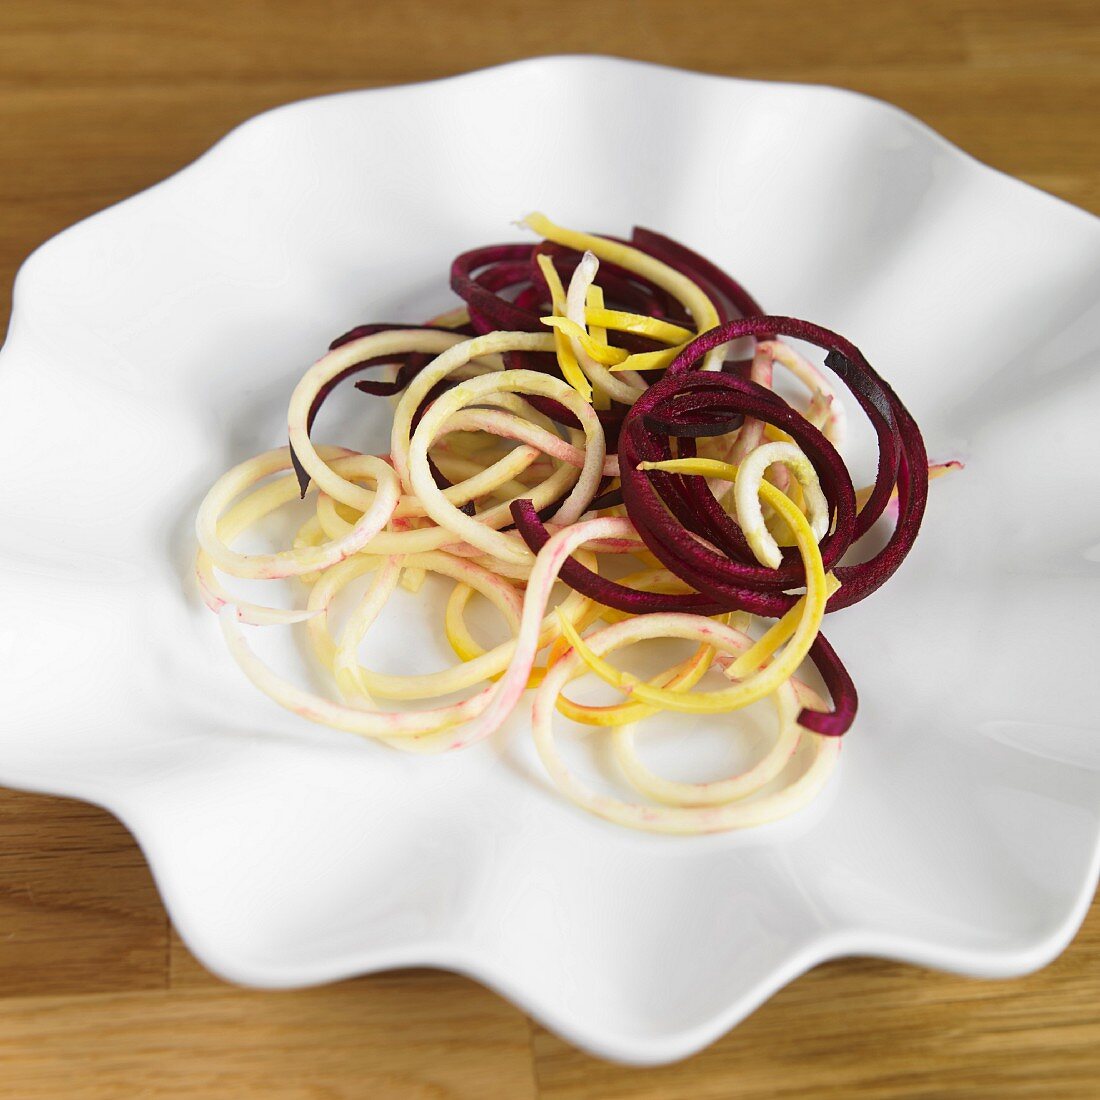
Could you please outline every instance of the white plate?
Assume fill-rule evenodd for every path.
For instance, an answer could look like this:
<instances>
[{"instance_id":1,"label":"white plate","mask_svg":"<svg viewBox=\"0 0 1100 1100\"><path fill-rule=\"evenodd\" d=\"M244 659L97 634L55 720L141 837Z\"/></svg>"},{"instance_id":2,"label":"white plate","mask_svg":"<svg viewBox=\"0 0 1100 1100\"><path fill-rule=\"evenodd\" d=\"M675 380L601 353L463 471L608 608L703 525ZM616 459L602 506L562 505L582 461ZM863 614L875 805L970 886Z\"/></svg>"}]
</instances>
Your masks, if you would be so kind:
<instances>
[{"instance_id":1,"label":"white plate","mask_svg":"<svg viewBox=\"0 0 1100 1100\"><path fill-rule=\"evenodd\" d=\"M839 90L734 81L600 58L547 58L419 86L345 94L289 105L251 120L175 177L62 233L25 262L0 370L0 778L7 784L93 800L121 816L145 849L176 927L204 963L234 981L288 987L414 963L460 970L495 988L572 1042L608 1058L658 1064L700 1050L805 968L837 955L876 954L987 977L1022 973L1050 961L1071 939L1095 890L1100 834L1100 723L1093 691L1100 584L1096 411L1100 404L1100 221L980 165L895 108ZM863 707L821 804L792 821L756 832L686 840L633 834L576 811L549 788L520 721L501 739L450 758L416 759L302 722L258 695L235 668L189 580L193 513L204 489L230 462L284 440L284 407L294 380L334 334L365 319L419 320L448 305L447 264L462 248L521 235L508 222L535 207L567 223L624 233L635 222L668 231L728 267L774 312L804 316L849 335L893 383L922 424L934 458L963 457L967 469L936 484L917 549L883 592L830 620L830 634L859 684ZM343 442L382 442L386 408L348 391L317 434ZM390 614L375 634L380 663L408 669L434 648Z\"/></svg>"}]
</instances>

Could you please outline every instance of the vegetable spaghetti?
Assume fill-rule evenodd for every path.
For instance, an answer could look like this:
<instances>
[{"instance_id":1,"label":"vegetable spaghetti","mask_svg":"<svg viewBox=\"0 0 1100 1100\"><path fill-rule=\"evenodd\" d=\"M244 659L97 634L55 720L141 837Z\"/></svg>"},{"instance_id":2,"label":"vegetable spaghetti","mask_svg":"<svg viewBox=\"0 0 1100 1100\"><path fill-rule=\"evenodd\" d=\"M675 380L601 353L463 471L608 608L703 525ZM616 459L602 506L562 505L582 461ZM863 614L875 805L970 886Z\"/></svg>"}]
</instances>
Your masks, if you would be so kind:
<instances>
[{"instance_id":1,"label":"vegetable spaghetti","mask_svg":"<svg viewBox=\"0 0 1100 1100\"><path fill-rule=\"evenodd\" d=\"M629 241L569 230L533 213L523 223L539 241L477 248L454 259L450 283L464 305L423 325L368 323L345 333L302 377L289 398L288 444L236 465L214 483L198 511L196 575L205 604L218 614L229 650L253 685L299 716L411 752L460 750L496 732L529 695L534 745L554 785L575 804L624 827L681 834L741 828L777 819L804 807L827 782L858 708L855 685L821 629L827 614L868 597L892 576L912 547L925 510L929 478L957 465L929 466L920 430L890 386L846 338L804 320L766 314L743 287L710 261L661 234L637 228ZM772 703L776 728L763 752L741 773L706 784L663 779L642 763L634 746L637 724L657 714L723 714L736 734L737 712L762 699ZM399 585L415 592L429 572L453 583L440 625L457 663L427 675L381 673L361 663L360 648ZM311 440L316 414L340 383L353 378L362 394L395 400L388 452L372 455ZM323 695L283 678L251 649L244 626L299 625L331 689ZM569 767L554 735L555 714L582 725L608 745L619 782L635 791L631 801L587 786ZM874 429L878 450L876 480L858 493L841 455L848 419L840 392L847 391ZM238 538L299 496L310 501L310 513L288 547L271 554L234 550ZM656 638L688 641L694 652L649 678L626 672L612 658L618 652ZM294 580L306 593L300 607L288 609L245 601L228 591L219 575L251 580ZM472 635L465 612L475 593L488 601L507 629L508 639L486 650ZM591 675L614 689L618 702L591 706L566 694L570 683ZM873 554L854 561L853 546L883 516L894 519L893 531ZM786 400L774 386L778 374L801 390L801 401ZM830 700L798 678L813 664ZM791 341L823 350L824 370ZM334 605L355 596L341 623ZM715 672L723 688L701 686ZM570 591L552 607L559 583Z\"/></svg>"}]
</instances>

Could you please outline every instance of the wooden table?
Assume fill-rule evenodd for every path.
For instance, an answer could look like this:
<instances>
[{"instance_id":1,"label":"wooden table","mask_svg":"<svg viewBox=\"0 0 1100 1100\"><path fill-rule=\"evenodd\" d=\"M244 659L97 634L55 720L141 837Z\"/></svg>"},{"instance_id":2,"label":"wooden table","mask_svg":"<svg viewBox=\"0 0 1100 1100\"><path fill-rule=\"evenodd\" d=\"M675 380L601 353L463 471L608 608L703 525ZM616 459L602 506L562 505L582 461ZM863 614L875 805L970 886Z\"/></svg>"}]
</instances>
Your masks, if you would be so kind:
<instances>
[{"instance_id":1,"label":"wooden table","mask_svg":"<svg viewBox=\"0 0 1100 1100\"><path fill-rule=\"evenodd\" d=\"M1100 904L1067 954L1039 975L1007 983L978 982L876 961L850 960L824 966L794 983L708 1052L672 1068L636 1072L605 1065L575 1052L490 993L463 978L418 971L375 976L315 991L275 994L237 990L204 973L174 936L137 847L122 826L102 811L64 800L0 791L0 1097L375 1097L708 1098L1100 1096ZM610 52L715 72L846 85L907 108L980 159L1100 213L1100 9L1094 0L984 0L893 3L888 0L560 1L540 6L505 0L283 2L5 0L0 10L0 280L6 289L21 258L60 228L173 172L241 120L273 104L328 91L419 80L524 56L555 52Z\"/></svg>"}]
</instances>

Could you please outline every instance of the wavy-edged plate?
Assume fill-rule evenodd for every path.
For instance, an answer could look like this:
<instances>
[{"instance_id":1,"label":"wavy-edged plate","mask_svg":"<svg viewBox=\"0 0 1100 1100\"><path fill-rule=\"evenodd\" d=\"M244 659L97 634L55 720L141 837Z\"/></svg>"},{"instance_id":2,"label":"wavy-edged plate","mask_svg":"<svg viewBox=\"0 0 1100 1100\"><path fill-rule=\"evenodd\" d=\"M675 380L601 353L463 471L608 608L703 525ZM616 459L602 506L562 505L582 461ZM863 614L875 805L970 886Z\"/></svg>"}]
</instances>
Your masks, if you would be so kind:
<instances>
[{"instance_id":1,"label":"wavy-edged plate","mask_svg":"<svg viewBox=\"0 0 1100 1100\"><path fill-rule=\"evenodd\" d=\"M1100 402L1100 221L979 164L897 109L841 90L714 78L608 58L532 59L444 81L295 102L246 122L178 175L63 232L31 256L18 274L11 331L0 358L0 777L8 785L88 799L117 813L143 845L174 923L201 961L229 979L262 987L296 986L413 964L469 973L587 1051L631 1063L660 1063L697 1052L806 968L838 955L873 954L985 977L1019 974L1049 962L1071 939L1094 893L1100 849L1100 722L1093 690L1100 583L1096 412ZM334 335L365 319L419 320L448 305L447 262L464 247L519 235L508 222L536 207L567 223L622 233L635 223L664 230L724 264L773 312L803 316L848 334L894 384L923 427L934 458L962 457L967 469L935 484L924 529L911 558L883 592L831 620L831 636L861 687L862 710L820 804L788 822L748 833L685 839L635 835L584 815L550 790L522 724L462 755L422 760L305 723L258 695L234 666L189 579L194 506L229 463L283 441L292 382ZM444 658L408 602L371 636L381 667L409 672ZM319 437L384 445L385 405L349 392ZM682 768L716 762L714 744L674 743ZM867 461L866 439L855 439L854 462Z\"/></svg>"}]
</instances>

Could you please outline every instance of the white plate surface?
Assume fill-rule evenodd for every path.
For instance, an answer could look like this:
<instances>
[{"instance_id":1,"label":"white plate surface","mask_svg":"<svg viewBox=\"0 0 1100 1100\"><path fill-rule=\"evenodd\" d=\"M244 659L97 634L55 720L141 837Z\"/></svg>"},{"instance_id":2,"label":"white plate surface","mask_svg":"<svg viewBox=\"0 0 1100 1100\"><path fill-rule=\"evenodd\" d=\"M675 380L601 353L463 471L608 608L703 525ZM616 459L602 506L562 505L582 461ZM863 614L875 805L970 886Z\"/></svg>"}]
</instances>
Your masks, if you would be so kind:
<instances>
[{"instance_id":1,"label":"white plate surface","mask_svg":"<svg viewBox=\"0 0 1100 1100\"><path fill-rule=\"evenodd\" d=\"M0 773L4 784L90 799L118 813L142 843L177 928L206 965L237 982L282 988L415 963L458 969L493 987L582 1048L622 1061L657 1064L700 1050L804 969L836 955L875 954L987 977L1022 973L1050 961L1074 935L1095 889L1100 835L1100 721L1093 691L1100 584L1096 411L1100 402L1100 221L977 163L895 108L840 90L736 81L599 58L545 58L424 85L339 95L285 106L244 124L184 172L48 241L21 269L0 374ZM803 316L849 335L892 382L922 424L933 458L962 457L967 470L935 484L920 541L899 575L870 601L830 618L830 634L858 682L863 706L821 803L791 821L749 833L687 839L639 836L583 815L550 790L520 719L492 743L443 759L413 758L296 720L254 691L234 666L189 579L193 512L206 486L230 463L285 439L285 404L294 381L334 334L367 319L419 320L448 305L447 268L453 254L482 242L523 238L508 222L535 207L566 223L623 233L635 222L667 231L728 267L773 312ZM445 657L408 602L375 631L379 668L437 667ZM316 434L331 441L384 445L387 408L348 391Z\"/></svg>"}]
</instances>

